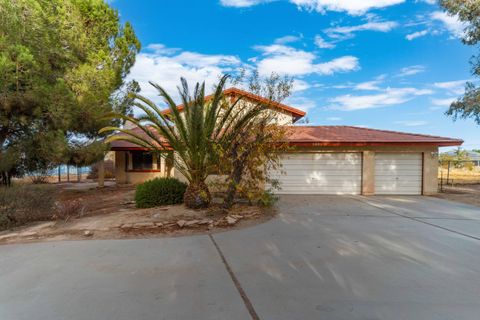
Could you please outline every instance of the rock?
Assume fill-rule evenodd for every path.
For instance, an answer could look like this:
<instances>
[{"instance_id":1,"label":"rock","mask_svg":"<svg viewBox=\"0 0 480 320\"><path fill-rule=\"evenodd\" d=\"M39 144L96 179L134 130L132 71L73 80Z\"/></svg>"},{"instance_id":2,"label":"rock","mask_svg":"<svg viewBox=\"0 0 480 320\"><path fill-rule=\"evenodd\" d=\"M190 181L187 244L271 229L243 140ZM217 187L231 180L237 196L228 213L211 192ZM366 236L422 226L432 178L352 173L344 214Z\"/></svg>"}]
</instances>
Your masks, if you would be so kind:
<instances>
[{"instance_id":1,"label":"rock","mask_svg":"<svg viewBox=\"0 0 480 320\"><path fill-rule=\"evenodd\" d=\"M189 220L191 221L186 221L184 225L186 227L188 227L193 226L198 224L199 220Z\"/></svg>"},{"instance_id":2,"label":"rock","mask_svg":"<svg viewBox=\"0 0 480 320\"><path fill-rule=\"evenodd\" d=\"M201 225L212 224L213 222L213 221L209 219L206 219L198 221L198 224Z\"/></svg>"},{"instance_id":3,"label":"rock","mask_svg":"<svg viewBox=\"0 0 480 320\"><path fill-rule=\"evenodd\" d=\"M238 220L231 216L227 216L226 219L227 223L230 225L234 225Z\"/></svg>"},{"instance_id":4,"label":"rock","mask_svg":"<svg viewBox=\"0 0 480 320\"><path fill-rule=\"evenodd\" d=\"M238 220L243 218L243 216L239 215L238 215L233 214L229 216L231 217Z\"/></svg>"},{"instance_id":5,"label":"rock","mask_svg":"<svg viewBox=\"0 0 480 320\"><path fill-rule=\"evenodd\" d=\"M178 222L177 220L177 225L181 228L183 228L185 226L186 222L185 220L179 220Z\"/></svg>"},{"instance_id":6,"label":"rock","mask_svg":"<svg viewBox=\"0 0 480 320\"><path fill-rule=\"evenodd\" d=\"M87 231L84 231L83 235L87 237L93 236L93 232L89 230L85 230Z\"/></svg>"},{"instance_id":7,"label":"rock","mask_svg":"<svg viewBox=\"0 0 480 320\"><path fill-rule=\"evenodd\" d=\"M133 228L137 229L150 228L154 228L155 226L153 222L141 222L133 224Z\"/></svg>"},{"instance_id":8,"label":"rock","mask_svg":"<svg viewBox=\"0 0 480 320\"><path fill-rule=\"evenodd\" d=\"M132 224L124 224L119 228L123 229L127 229L132 228Z\"/></svg>"},{"instance_id":9,"label":"rock","mask_svg":"<svg viewBox=\"0 0 480 320\"><path fill-rule=\"evenodd\" d=\"M153 224L157 227L163 227L163 223L159 222L156 222Z\"/></svg>"}]
</instances>

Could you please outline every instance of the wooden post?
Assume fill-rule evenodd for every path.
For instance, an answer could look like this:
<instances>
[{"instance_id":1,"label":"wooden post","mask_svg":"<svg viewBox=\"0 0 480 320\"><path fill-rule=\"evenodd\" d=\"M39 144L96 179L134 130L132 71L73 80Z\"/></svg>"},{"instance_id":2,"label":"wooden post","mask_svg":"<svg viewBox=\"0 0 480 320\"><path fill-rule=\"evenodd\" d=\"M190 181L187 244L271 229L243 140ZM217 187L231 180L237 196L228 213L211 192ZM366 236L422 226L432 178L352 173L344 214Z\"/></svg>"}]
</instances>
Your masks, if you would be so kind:
<instances>
[{"instance_id":1,"label":"wooden post","mask_svg":"<svg viewBox=\"0 0 480 320\"><path fill-rule=\"evenodd\" d=\"M61 180L61 165L59 165L58 168L58 181L60 184Z\"/></svg>"},{"instance_id":2,"label":"wooden post","mask_svg":"<svg viewBox=\"0 0 480 320\"><path fill-rule=\"evenodd\" d=\"M79 166L77 164L76 168L77 174L77 182L80 182L81 180L81 174Z\"/></svg>"},{"instance_id":3,"label":"wooden post","mask_svg":"<svg viewBox=\"0 0 480 320\"><path fill-rule=\"evenodd\" d=\"M69 169L69 165L68 163L66 168L67 170L67 182L70 182Z\"/></svg>"},{"instance_id":4,"label":"wooden post","mask_svg":"<svg viewBox=\"0 0 480 320\"><path fill-rule=\"evenodd\" d=\"M446 184L448 185L450 172L450 167L451 163L452 162L448 161L447 174L447 180Z\"/></svg>"},{"instance_id":5,"label":"wooden post","mask_svg":"<svg viewBox=\"0 0 480 320\"><path fill-rule=\"evenodd\" d=\"M104 159L102 159L102 160L98 162L98 186L99 188L103 188L104 186L104 176L105 172L104 167Z\"/></svg>"}]
</instances>

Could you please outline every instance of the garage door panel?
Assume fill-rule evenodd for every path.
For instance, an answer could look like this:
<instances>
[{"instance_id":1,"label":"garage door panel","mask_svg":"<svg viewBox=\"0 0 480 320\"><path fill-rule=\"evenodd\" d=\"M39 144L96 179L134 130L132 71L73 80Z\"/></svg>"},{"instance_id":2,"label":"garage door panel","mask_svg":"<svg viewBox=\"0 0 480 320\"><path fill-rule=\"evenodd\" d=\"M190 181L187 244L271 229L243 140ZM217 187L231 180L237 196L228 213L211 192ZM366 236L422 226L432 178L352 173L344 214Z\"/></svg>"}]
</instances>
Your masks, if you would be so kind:
<instances>
[{"instance_id":1,"label":"garage door panel","mask_svg":"<svg viewBox=\"0 0 480 320\"><path fill-rule=\"evenodd\" d=\"M289 154L281 157L282 168L278 170L274 170L270 171L270 178L278 180L280 184L281 189L275 192L279 194L358 194L361 190L361 154L357 153L309 153L307 154Z\"/></svg>"},{"instance_id":2,"label":"garage door panel","mask_svg":"<svg viewBox=\"0 0 480 320\"><path fill-rule=\"evenodd\" d=\"M375 194L421 194L422 190L422 153L407 153L403 154L397 153L377 153L375 157Z\"/></svg>"}]
</instances>

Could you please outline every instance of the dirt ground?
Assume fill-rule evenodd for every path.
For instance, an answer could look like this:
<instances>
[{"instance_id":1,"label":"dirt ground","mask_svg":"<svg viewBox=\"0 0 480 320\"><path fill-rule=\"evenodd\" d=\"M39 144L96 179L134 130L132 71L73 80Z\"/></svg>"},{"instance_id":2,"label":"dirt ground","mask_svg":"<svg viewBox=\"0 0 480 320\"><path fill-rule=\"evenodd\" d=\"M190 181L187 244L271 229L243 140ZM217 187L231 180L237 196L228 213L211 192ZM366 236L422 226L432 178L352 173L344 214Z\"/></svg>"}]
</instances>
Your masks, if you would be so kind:
<instances>
[{"instance_id":1,"label":"dirt ground","mask_svg":"<svg viewBox=\"0 0 480 320\"><path fill-rule=\"evenodd\" d=\"M111 183L104 188L98 189L95 183L88 182L82 183L66 183L58 184L59 192L59 201L75 200L80 202L83 208L81 217L63 220L39 222L0 232L0 244L26 242L87 239L105 239L144 238L187 235L218 232L234 228L241 228L264 222L268 220L275 215L275 210L246 205L236 205L227 213L214 204L211 208L203 210L191 210L182 205L175 205L143 209L136 209L134 202L134 186L119 187Z\"/></svg>"},{"instance_id":2,"label":"dirt ground","mask_svg":"<svg viewBox=\"0 0 480 320\"><path fill-rule=\"evenodd\" d=\"M449 200L460 202L472 205L479 206L480 208L480 184L469 184L466 185L443 186L443 192L437 193L436 197Z\"/></svg>"}]
</instances>

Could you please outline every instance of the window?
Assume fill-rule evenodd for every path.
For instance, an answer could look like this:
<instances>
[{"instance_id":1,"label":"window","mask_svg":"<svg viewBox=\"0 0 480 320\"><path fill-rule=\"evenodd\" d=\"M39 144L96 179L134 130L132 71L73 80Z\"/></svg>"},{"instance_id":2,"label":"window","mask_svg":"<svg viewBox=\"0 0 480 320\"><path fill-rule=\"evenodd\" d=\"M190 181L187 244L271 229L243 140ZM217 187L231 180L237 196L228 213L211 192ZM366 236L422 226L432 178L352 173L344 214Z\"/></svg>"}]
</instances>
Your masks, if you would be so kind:
<instances>
[{"instance_id":1,"label":"window","mask_svg":"<svg viewBox=\"0 0 480 320\"><path fill-rule=\"evenodd\" d=\"M138 151L133 151L131 152L132 156L132 169L135 170L152 170L153 168L153 158L152 154L148 152Z\"/></svg>"}]
</instances>

